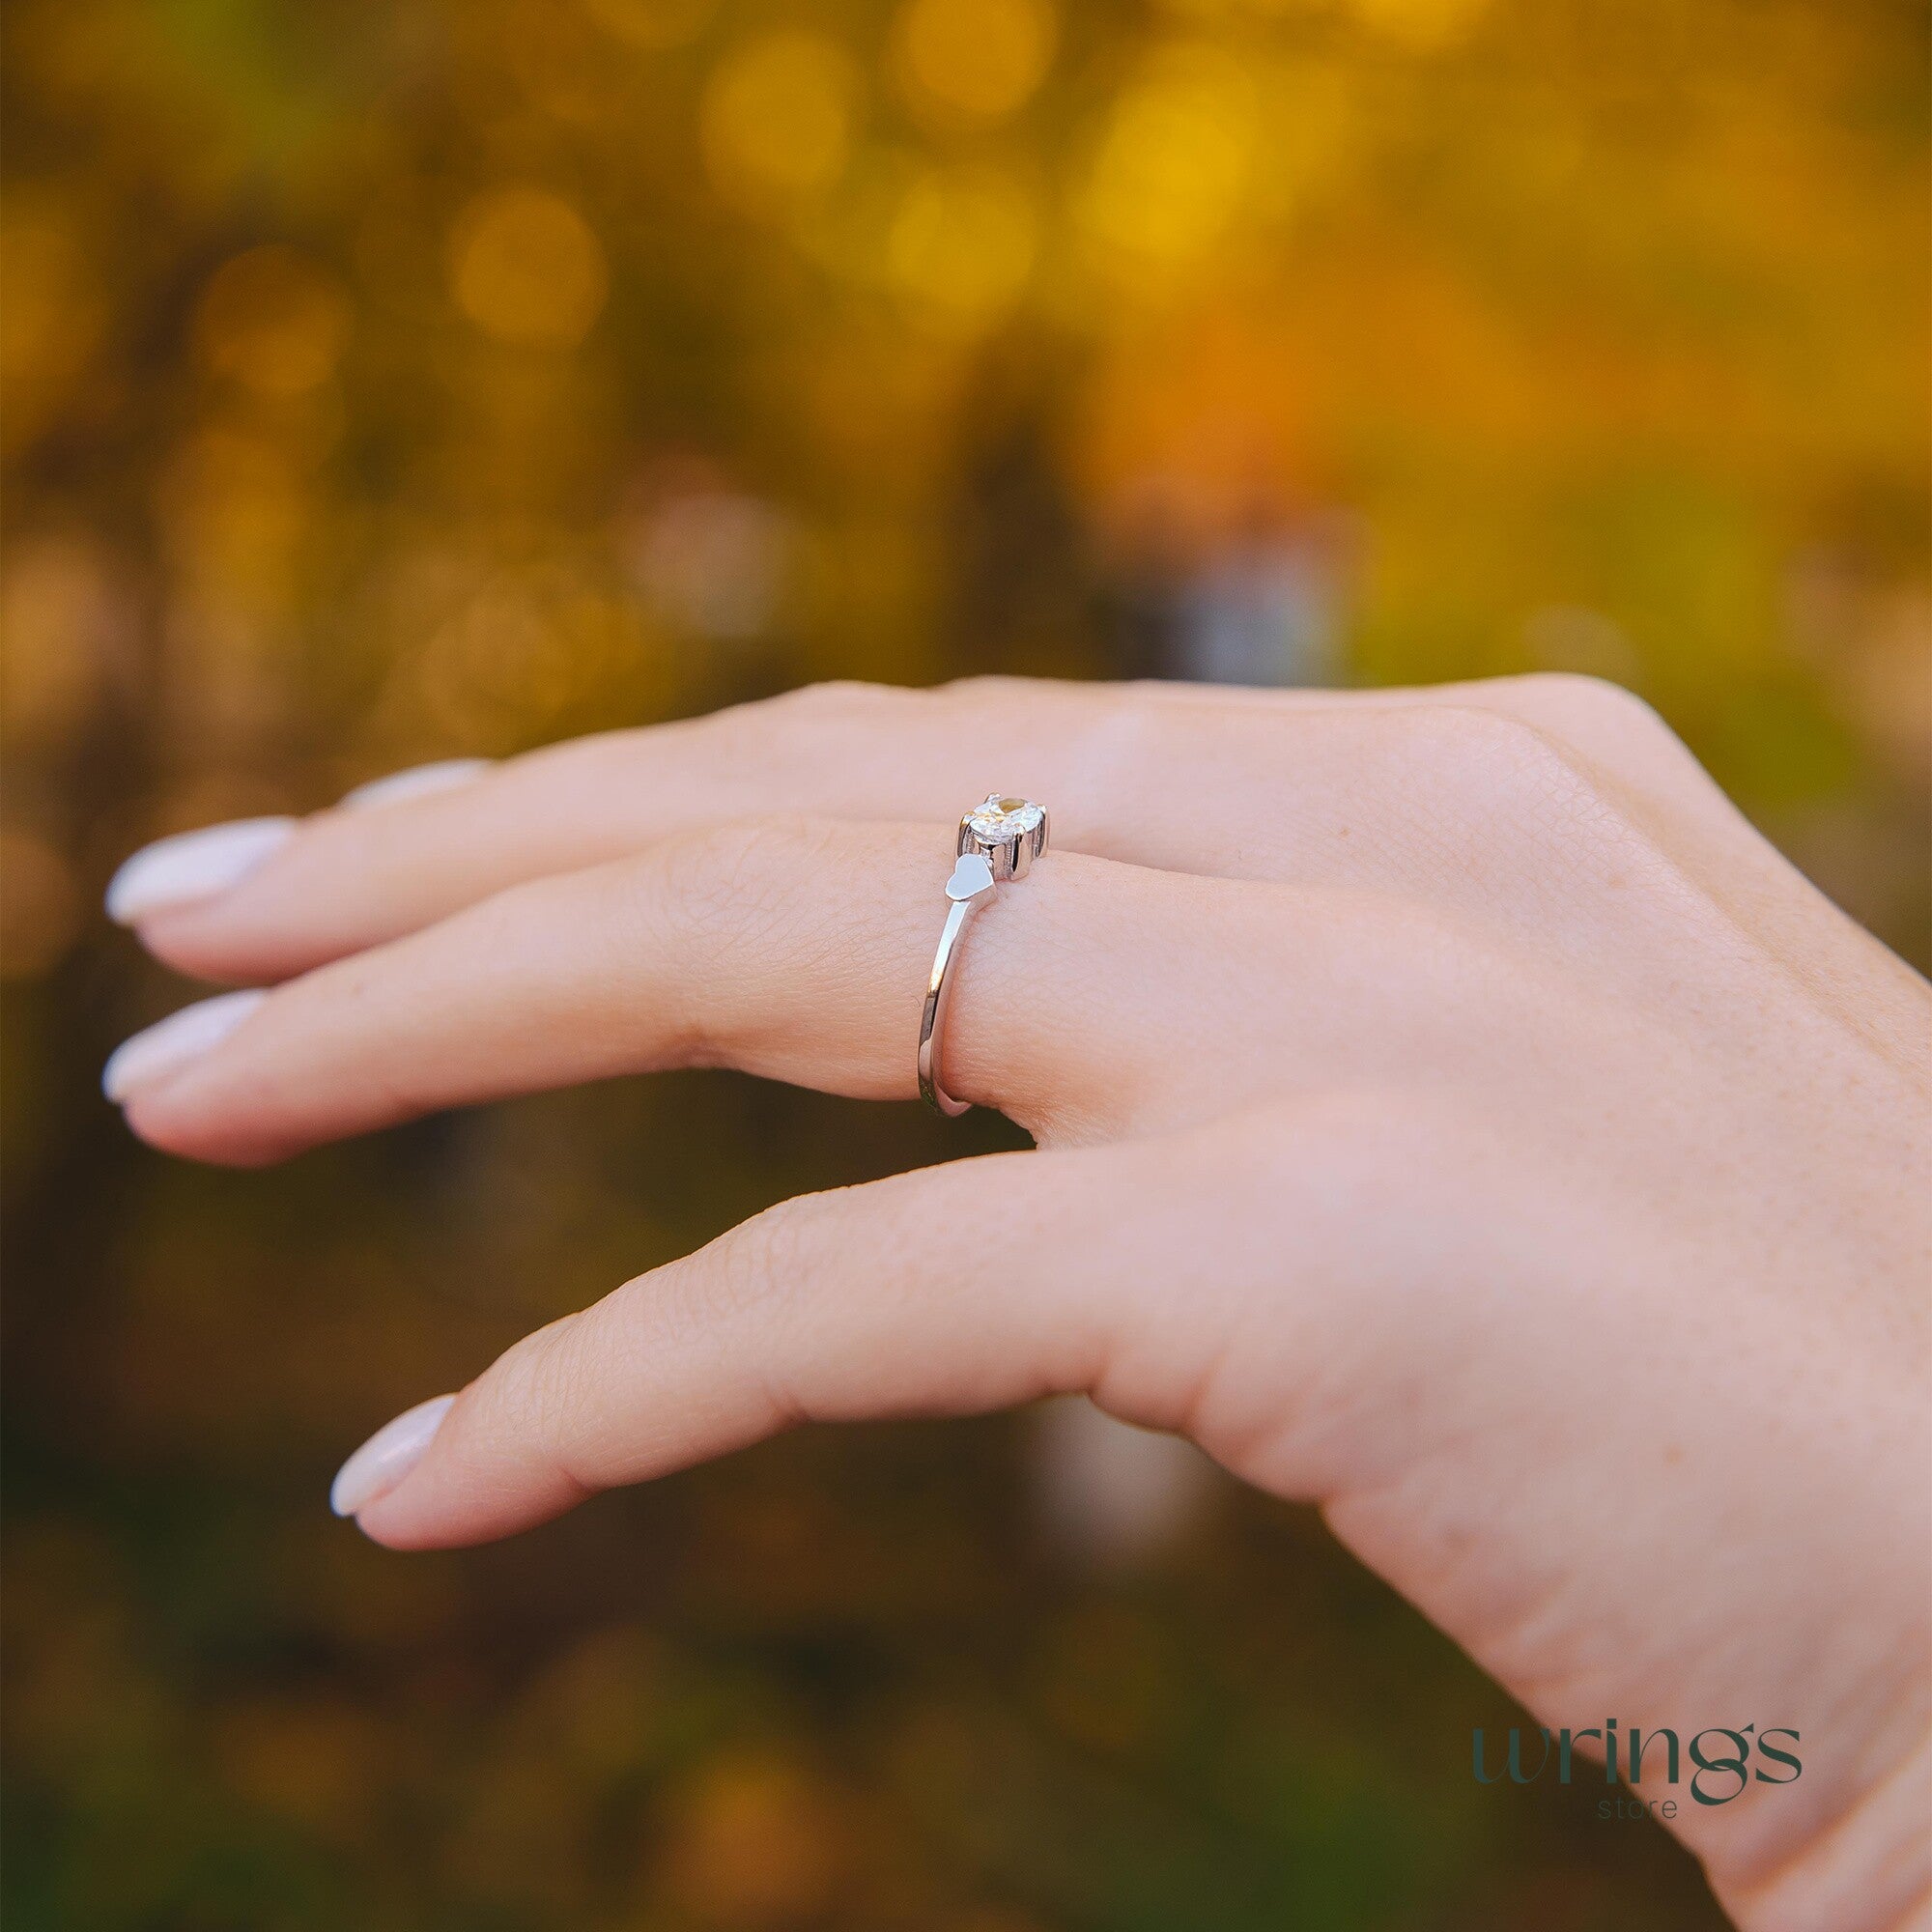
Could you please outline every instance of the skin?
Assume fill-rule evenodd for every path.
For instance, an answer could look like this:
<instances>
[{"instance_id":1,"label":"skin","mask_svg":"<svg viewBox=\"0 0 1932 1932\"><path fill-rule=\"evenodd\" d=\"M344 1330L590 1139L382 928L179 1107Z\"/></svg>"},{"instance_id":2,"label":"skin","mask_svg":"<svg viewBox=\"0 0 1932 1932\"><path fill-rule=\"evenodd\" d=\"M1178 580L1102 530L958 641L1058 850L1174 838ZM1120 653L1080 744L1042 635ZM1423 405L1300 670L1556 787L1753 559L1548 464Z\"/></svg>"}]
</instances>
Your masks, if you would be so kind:
<instances>
[{"instance_id":1,"label":"skin","mask_svg":"<svg viewBox=\"0 0 1932 1932\"><path fill-rule=\"evenodd\" d=\"M1367 696L979 682L924 693L829 685L702 720L554 747L437 796L315 816L261 868L219 896L142 920L142 941L185 973L278 989L222 1044L127 1096L133 1130L174 1153L247 1165L449 1105L655 1067L722 1064L858 1097L904 1098L958 812L994 783L1052 807L1054 848L978 917L966 943L945 1044L947 1086L1029 1128L1037 1151L958 1162L782 1205L519 1344L462 1391L421 1461L358 1517L372 1538L402 1550L488 1541L806 1420L973 1412L1074 1390L1131 1422L1184 1434L1251 1483L1321 1505L1335 1533L1551 1726L1789 1727L1802 1735L1803 1776L1712 1806L1679 1799L1671 1821L1740 1924L1772 1932L1859 1932L1932 1922L1932 1537L1927 1512L1932 988L1823 899L1746 824L1652 712L1612 686L1537 678Z\"/></svg>"}]
</instances>

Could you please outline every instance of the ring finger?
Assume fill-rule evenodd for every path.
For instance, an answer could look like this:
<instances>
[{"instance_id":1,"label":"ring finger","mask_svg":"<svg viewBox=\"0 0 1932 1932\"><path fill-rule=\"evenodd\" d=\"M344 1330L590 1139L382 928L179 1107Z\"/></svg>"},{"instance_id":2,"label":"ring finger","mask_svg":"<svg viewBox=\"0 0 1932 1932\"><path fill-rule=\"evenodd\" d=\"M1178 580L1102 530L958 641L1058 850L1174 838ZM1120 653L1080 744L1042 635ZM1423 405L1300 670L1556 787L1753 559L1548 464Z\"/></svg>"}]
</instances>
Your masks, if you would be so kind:
<instances>
[{"instance_id":1,"label":"ring finger","mask_svg":"<svg viewBox=\"0 0 1932 1932\"><path fill-rule=\"evenodd\" d=\"M941 921L951 842L932 828L760 820L662 843L634 858L527 883L411 936L321 968L268 994L232 995L179 1015L116 1057L106 1083L144 1138L181 1153L249 1164L450 1105L668 1065L724 1065L860 1097L899 1097L914 1092L914 1031ZM1211 1073L1217 1109L1242 1097L1226 1085L1231 1061L1259 1082L1272 1055L1254 1052L1265 1011L1283 1010L1283 954L1311 966L1321 948L1282 945L1285 920L1316 924L1284 890L1160 872L1075 854L1050 853L978 917L965 942L945 1036L947 1085L962 1098L1000 1107L1039 1135L1073 1141L1184 1117Z\"/></svg>"}]
</instances>

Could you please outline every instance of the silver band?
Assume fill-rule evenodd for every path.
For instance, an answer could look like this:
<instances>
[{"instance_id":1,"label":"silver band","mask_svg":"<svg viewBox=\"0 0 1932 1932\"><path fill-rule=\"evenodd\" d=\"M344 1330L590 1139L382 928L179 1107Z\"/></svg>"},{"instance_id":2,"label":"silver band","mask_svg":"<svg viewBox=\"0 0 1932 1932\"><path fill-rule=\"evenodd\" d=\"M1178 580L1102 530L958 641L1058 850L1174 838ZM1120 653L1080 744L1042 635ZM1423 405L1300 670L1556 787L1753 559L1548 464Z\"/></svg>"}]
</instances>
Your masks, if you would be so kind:
<instances>
[{"instance_id":1,"label":"silver band","mask_svg":"<svg viewBox=\"0 0 1932 1932\"><path fill-rule=\"evenodd\" d=\"M1042 807L1021 798L993 794L961 816L956 842L957 861L944 890L951 904L934 957L921 1021L917 1063L920 1094L926 1102L945 1115L957 1116L969 1110L971 1103L954 1099L945 1092L939 1075L940 1046L950 1004L953 964L965 929L975 912L993 898L999 882L1024 877L1033 860L1047 848L1048 815Z\"/></svg>"}]
</instances>

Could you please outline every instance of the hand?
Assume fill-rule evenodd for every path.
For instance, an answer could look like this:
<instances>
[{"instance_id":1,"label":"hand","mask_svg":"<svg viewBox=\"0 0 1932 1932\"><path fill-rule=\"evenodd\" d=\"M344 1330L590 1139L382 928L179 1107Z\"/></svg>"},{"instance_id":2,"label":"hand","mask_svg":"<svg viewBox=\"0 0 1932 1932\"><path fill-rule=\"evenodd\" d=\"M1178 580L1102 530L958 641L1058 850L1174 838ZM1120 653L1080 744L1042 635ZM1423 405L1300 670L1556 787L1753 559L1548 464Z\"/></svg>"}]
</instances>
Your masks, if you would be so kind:
<instances>
[{"instance_id":1,"label":"hand","mask_svg":"<svg viewBox=\"0 0 1932 1932\"><path fill-rule=\"evenodd\" d=\"M622 1072L723 1064L855 1096L905 1097L958 812L994 785L1050 806L1055 848L980 916L967 938L946 1039L948 1086L1028 1127L1039 1151L963 1161L781 1206L519 1344L462 1392L404 1417L346 1468L337 1495L378 1542L412 1548L489 1540L804 1420L972 1411L1079 1390L1130 1422L1182 1432L1252 1483L1321 1505L1336 1533L1553 1727L1793 1730L1803 1774L1702 1803L1678 1784L1674 1825L1745 1924L1807 1931L1899 1926L1932 1912L1927 1461L1928 987L1825 902L1747 827L1650 711L1609 686L1549 678L1359 696L980 681L931 693L825 686L708 719L557 747L440 788L153 849L125 867L113 901L156 954L188 973L276 987L188 1009L117 1055L108 1085L147 1141L199 1158L248 1164L449 1105Z\"/></svg>"}]
</instances>

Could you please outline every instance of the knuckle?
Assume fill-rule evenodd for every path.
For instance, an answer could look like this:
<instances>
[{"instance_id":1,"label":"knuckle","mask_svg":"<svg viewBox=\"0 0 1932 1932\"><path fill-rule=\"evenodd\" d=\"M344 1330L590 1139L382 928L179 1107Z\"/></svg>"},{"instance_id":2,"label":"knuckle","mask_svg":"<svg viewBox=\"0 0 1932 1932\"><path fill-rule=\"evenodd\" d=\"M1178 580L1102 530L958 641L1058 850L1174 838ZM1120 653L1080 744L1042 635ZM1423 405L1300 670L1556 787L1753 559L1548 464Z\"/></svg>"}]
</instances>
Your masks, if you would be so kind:
<instances>
[{"instance_id":1,"label":"knuckle","mask_svg":"<svg viewBox=\"0 0 1932 1932\"><path fill-rule=\"evenodd\" d=\"M720 756L781 759L803 752L815 755L825 741L839 742L878 719L896 695L891 688L851 680L830 680L797 686L783 692L710 713L684 725L717 748Z\"/></svg>"},{"instance_id":2,"label":"knuckle","mask_svg":"<svg viewBox=\"0 0 1932 1932\"><path fill-rule=\"evenodd\" d=\"M802 724L838 724L877 714L903 700L909 694L897 688L851 679L834 679L805 684L744 707L742 714L787 731Z\"/></svg>"},{"instance_id":3,"label":"knuckle","mask_svg":"<svg viewBox=\"0 0 1932 1932\"><path fill-rule=\"evenodd\" d=\"M1587 762L1544 727L1522 717L1478 706L1423 707L1402 714L1410 756L1429 768L1449 796L1460 796L1479 821L1503 834L1583 836L1611 831L1621 820L1617 808Z\"/></svg>"},{"instance_id":4,"label":"knuckle","mask_svg":"<svg viewBox=\"0 0 1932 1932\"><path fill-rule=\"evenodd\" d=\"M782 1321L785 1310L796 1303L810 1268L812 1248L810 1197L780 1203L725 1233L680 1270L668 1320L691 1330L715 1332L720 1323L753 1319L765 1332Z\"/></svg>"},{"instance_id":5,"label":"knuckle","mask_svg":"<svg viewBox=\"0 0 1932 1932\"><path fill-rule=\"evenodd\" d=\"M981 672L952 679L935 689L933 696L959 701L969 706L980 705L994 707L1009 703L1032 689L1033 680L1007 673Z\"/></svg>"},{"instance_id":6,"label":"knuckle","mask_svg":"<svg viewBox=\"0 0 1932 1932\"><path fill-rule=\"evenodd\" d=\"M748 1375L762 1381L765 1402L776 1421L801 1421L806 1413L773 1367L786 1358L807 1306L820 1245L814 1234L813 1196L781 1203L725 1233L695 1254L626 1285L608 1299L614 1321L635 1332L647 1333L651 1352L713 1354L727 1350Z\"/></svg>"},{"instance_id":7,"label":"knuckle","mask_svg":"<svg viewBox=\"0 0 1932 1932\"><path fill-rule=\"evenodd\" d=\"M566 1466L571 1419L581 1404L583 1377L578 1347L582 1334L582 1314L572 1314L559 1319L517 1341L499 1359L490 1378L494 1385L491 1404L507 1434L551 1463Z\"/></svg>"},{"instance_id":8,"label":"knuckle","mask_svg":"<svg viewBox=\"0 0 1932 1932\"><path fill-rule=\"evenodd\" d=\"M761 821L731 821L674 838L645 857L627 876L626 950L634 960L650 962L649 980L657 1025L676 1059L702 1064L717 1051L730 1007L718 999L718 975L755 920L770 831Z\"/></svg>"},{"instance_id":9,"label":"knuckle","mask_svg":"<svg viewBox=\"0 0 1932 1932\"><path fill-rule=\"evenodd\" d=\"M871 687L858 680L829 679L800 685L763 701L762 708L769 713L812 713L842 710L864 701Z\"/></svg>"},{"instance_id":10,"label":"knuckle","mask_svg":"<svg viewBox=\"0 0 1932 1932\"><path fill-rule=\"evenodd\" d=\"M726 1054L745 1027L770 1018L773 963L825 943L813 938L816 899L803 883L824 877L851 828L825 821L759 818L725 822L680 838L642 858L627 878L626 958L648 961L658 1029L682 1060L706 1065Z\"/></svg>"},{"instance_id":11,"label":"knuckle","mask_svg":"<svg viewBox=\"0 0 1932 1932\"><path fill-rule=\"evenodd\" d=\"M805 1258L804 1216L792 1203L784 1203L765 1210L746 1223L724 1241L716 1277L720 1295L734 1312L764 1310L795 1290Z\"/></svg>"},{"instance_id":12,"label":"knuckle","mask_svg":"<svg viewBox=\"0 0 1932 1932\"><path fill-rule=\"evenodd\" d=\"M1583 747L1640 739L1679 745L1679 739L1656 709L1639 695L1609 679L1578 672L1543 672L1511 681L1545 706Z\"/></svg>"},{"instance_id":13,"label":"knuckle","mask_svg":"<svg viewBox=\"0 0 1932 1932\"><path fill-rule=\"evenodd\" d=\"M1481 775L1550 770L1564 755L1547 730L1519 714L1469 702L1417 707L1401 714L1410 731L1452 759L1462 771Z\"/></svg>"},{"instance_id":14,"label":"knuckle","mask_svg":"<svg viewBox=\"0 0 1932 1932\"><path fill-rule=\"evenodd\" d=\"M1144 791L1150 776L1173 767L1178 752L1186 749L1187 720L1160 701L1150 687L1132 684L1067 686L1014 677L985 675L944 687L1003 720L1027 717L1037 729L1041 769L1053 772L1055 792L1119 810Z\"/></svg>"},{"instance_id":15,"label":"knuckle","mask_svg":"<svg viewBox=\"0 0 1932 1932\"><path fill-rule=\"evenodd\" d=\"M736 943L766 930L790 900L795 867L813 858L824 841L824 829L777 818L753 818L707 827L672 840L652 858L640 883L645 913L677 944Z\"/></svg>"},{"instance_id":16,"label":"knuckle","mask_svg":"<svg viewBox=\"0 0 1932 1932\"><path fill-rule=\"evenodd\" d=\"M1137 695L1142 688L1119 683L1077 683L1000 672L978 672L908 696L941 707L946 717L964 722L1027 718L1067 736L1075 736L1093 720L1135 693L1140 703L1151 701Z\"/></svg>"},{"instance_id":17,"label":"knuckle","mask_svg":"<svg viewBox=\"0 0 1932 1932\"><path fill-rule=\"evenodd\" d=\"M1173 713L1137 686L1127 685L1109 692L1091 708L1074 732L1076 772L1080 781L1096 785L1106 796L1127 787L1151 771L1159 769L1163 757L1175 742L1179 724Z\"/></svg>"},{"instance_id":18,"label":"knuckle","mask_svg":"<svg viewBox=\"0 0 1932 1932\"><path fill-rule=\"evenodd\" d=\"M827 773L838 774L851 759L863 764L875 755L879 743L927 730L929 722L943 718L943 697L929 690L842 680L807 685L702 722L699 729L715 730L721 754L760 763L772 780L785 774L810 791L822 790Z\"/></svg>"}]
</instances>

